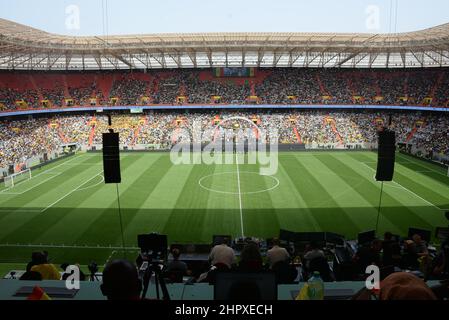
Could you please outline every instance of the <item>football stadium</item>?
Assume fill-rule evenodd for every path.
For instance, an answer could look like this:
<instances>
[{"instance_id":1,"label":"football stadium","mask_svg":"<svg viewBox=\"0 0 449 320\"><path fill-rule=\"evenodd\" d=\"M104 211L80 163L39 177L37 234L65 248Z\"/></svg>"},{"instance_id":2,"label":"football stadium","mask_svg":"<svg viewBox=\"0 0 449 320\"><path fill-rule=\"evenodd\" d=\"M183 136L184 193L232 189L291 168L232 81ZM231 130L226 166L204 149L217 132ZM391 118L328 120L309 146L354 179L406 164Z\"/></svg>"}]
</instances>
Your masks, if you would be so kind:
<instances>
[{"instance_id":1,"label":"football stadium","mask_svg":"<svg viewBox=\"0 0 449 320\"><path fill-rule=\"evenodd\" d=\"M0 299L125 299L134 297L180 300L283 300L358 299L368 292L368 299L447 299L449 266L449 23L407 32L272 32L145 33L132 35L64 35L0 18L0 275ZM364 288L372 274L382 283L381 287ZM391 288L402 281L408 283L400 294ZM67 280L81 280L79 287L69 287ZM111 23L103 10L103 29Z\"/></svg>"}]
</instances>

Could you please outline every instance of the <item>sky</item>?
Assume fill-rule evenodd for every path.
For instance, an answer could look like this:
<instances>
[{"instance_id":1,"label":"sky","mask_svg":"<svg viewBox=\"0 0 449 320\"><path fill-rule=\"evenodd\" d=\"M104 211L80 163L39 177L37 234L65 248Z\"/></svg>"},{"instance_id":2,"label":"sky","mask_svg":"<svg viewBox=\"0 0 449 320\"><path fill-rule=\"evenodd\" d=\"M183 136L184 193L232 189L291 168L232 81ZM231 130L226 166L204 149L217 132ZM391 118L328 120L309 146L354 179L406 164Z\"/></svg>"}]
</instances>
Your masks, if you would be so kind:
<instances>
[{"instance_id":1,"label":"sky","mask_svg":"<svg viewBox=\"0 0 449 320\"><path fill-rule=\"evenodd\" d=\"M379 33L416 31L449 22L449 0L443 0L157 0L19 0L0 0L0 18L7 19L49 32L58 34L84 36L159 33L248 32L344 32Z\"/></svg>"}]
</instances>

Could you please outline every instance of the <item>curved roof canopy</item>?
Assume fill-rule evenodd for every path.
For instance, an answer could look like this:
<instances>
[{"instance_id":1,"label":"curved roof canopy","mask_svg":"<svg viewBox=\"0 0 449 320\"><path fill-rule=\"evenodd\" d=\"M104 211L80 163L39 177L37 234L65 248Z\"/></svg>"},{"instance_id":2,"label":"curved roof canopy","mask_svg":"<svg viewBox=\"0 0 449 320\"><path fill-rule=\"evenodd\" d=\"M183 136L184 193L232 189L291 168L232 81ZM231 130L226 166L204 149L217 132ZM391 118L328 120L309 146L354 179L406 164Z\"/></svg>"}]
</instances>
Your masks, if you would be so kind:
<instances>
[{"instance_id":1,"label":"curved roof canopy","mask_svg":"<svg viewBox=\"0 0 449 320\"><path fill-rule=\"evenodd\" d=\"M293 33L215 33L193 34L159 34L89 37L68 36L53 34L0 18L0 69L49 70L75 70L169 68L248 67L344 67L375 68L434 67L449 66L449 23L432 28L414 32L391 34Z\"/></svg>"}]
</instances>

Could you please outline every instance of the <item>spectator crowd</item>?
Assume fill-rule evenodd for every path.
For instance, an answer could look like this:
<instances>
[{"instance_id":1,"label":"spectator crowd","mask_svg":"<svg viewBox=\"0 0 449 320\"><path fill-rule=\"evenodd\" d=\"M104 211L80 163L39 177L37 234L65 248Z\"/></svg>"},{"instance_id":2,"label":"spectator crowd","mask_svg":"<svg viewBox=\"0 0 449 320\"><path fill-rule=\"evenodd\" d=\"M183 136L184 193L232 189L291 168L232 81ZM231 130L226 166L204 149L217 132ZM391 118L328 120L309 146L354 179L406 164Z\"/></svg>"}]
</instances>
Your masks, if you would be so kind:
<instances>
[{"instance_id":1,"label":"spectator crowd","mask_svg":"<svg viewBox=\"0 0 449 320\"><path fill-rule=\"evenodd\" d=\"M4 87L0 86L0 103L6 111L24 108L43 108L42 100L48 100L52 107L71 106L90 106L95 99L95 105L134 105L157 104L171 105L178 104L259 104L283 105L295 104L384 105L397 105L447 107L449 100L449 73L447 69L395 70L372 70L294 68L277 68L256 70L256 76L241 79L212 77L212 70L181 69L173 71L123 72L84 73L81 77L70 81L70 74L64 76L64 80L55 81L41 88L28 84L21 89L7 87L8 75L3 75ZM34 83L40 84L39 73L28 77L34 79ZM23 101L27 105L19 106L16 101Z\"/></svg>"},{"instance_id":2,"label":"spectator crowd","mask_svg":"<svg viewBox=\"0 0 449 320\"><path fill-rule=\"evenodd\" d=\"M114 130L120 133L120 145L130 148L136 145L152 145L160 148L169 147L176 142L207 143L221 140L232 141L243 141L249 139L260 139L268 143L272 139L281 144L304 144L312 148L329 145L344 147L356 144L375 144L377 140L377 133L380 127L388 126L391 117L391 129L396 132L398 143L412 144L423 150L425 155L431 152L445 155L449 154L449 118L443 114L413 112L351 111L301 110L280 110L272 109L260 111L234 111L214 110L206 112L183 112L161 111L134 115L118 113L112 115ZM42 117L20 120L0 120L0 168L24 162L32 157L55 151L63 145L72 144L88 146L102 144L102 133L108 131L108 117L100 114L93 115L89 114L65 115ZM277 130L277 136L270 135Z\"/></svg>"}]
</instances>

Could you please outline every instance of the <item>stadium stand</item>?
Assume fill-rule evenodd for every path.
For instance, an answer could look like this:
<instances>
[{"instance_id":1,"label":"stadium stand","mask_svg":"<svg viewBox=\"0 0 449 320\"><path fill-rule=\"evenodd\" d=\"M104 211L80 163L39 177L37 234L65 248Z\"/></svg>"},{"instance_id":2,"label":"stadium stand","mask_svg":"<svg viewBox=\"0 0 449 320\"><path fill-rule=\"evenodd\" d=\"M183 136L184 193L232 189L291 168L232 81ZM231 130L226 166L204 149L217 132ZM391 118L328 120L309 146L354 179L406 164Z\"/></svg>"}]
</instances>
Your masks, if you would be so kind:
<instances>
[{"instance_id":1,"label":"stadium stand","mask_svg":"<svg viewBox=\"0 0 449 320\"><path fill-rule=\"evenodd\" d=\"M0 74L0 101L6 110L71 106L110 105L121 105L125 106L159 104L165 105L182 104L210 105L215 104L296 104L379 105L391 105L447 107L449 100L447 85L449 73L446 68L431 70L350 70L292 69L279 69L257 70L254 78L214 78L212 69L199 71L194 69L172 71L130 72L107 72L100 75L96 72L73 73L25 73L21 74L4 72ZM250 96L258 98L248 102ZM23 77L27 81L20 81Z\"/></svg>"},{"instance_id":2,"label":"stadium stand","mask_svg":"<svg viewBox=\"0 0 449 320\"><path fill-rule=\"evenodd\" d=\"M331 144L342 147L357 144L375 144L377 140L377 131L379 123L387 123L389 116L394 119L392 128L396 130L398 143L415 144L425 156L431 151L436 154L449 155L449 143L448 136L449 118L432 113L404 112L389 113L380 111L355 111L297 110L222 111L214 110L210 112L152 112L148 114L132 115L115 113L114 118L114 126L120 134L120 143L129 148L138 145L148 145L171 146L174 141L175 133L182 129L192 130L193 123L199 123L203 132L210 132L203 136L203 142L213 141L216 116L221 120L238 116L249 118L257 117L259 128L267 133L272 126L279 129L279 144L295 143L302 143L308 146L317 147ZM69 143L87 147L101 144L102 134L108 130L107 116L83 113L76 115L66 114L38 117L24 121L16 119L8 120L0 120L0 151L1 157L0 168L23 162L32 157L54 150ZM251 130L248 139L255 133ZM219 130L227 130L224 126Z\"/></svg>"}]
</instances>

